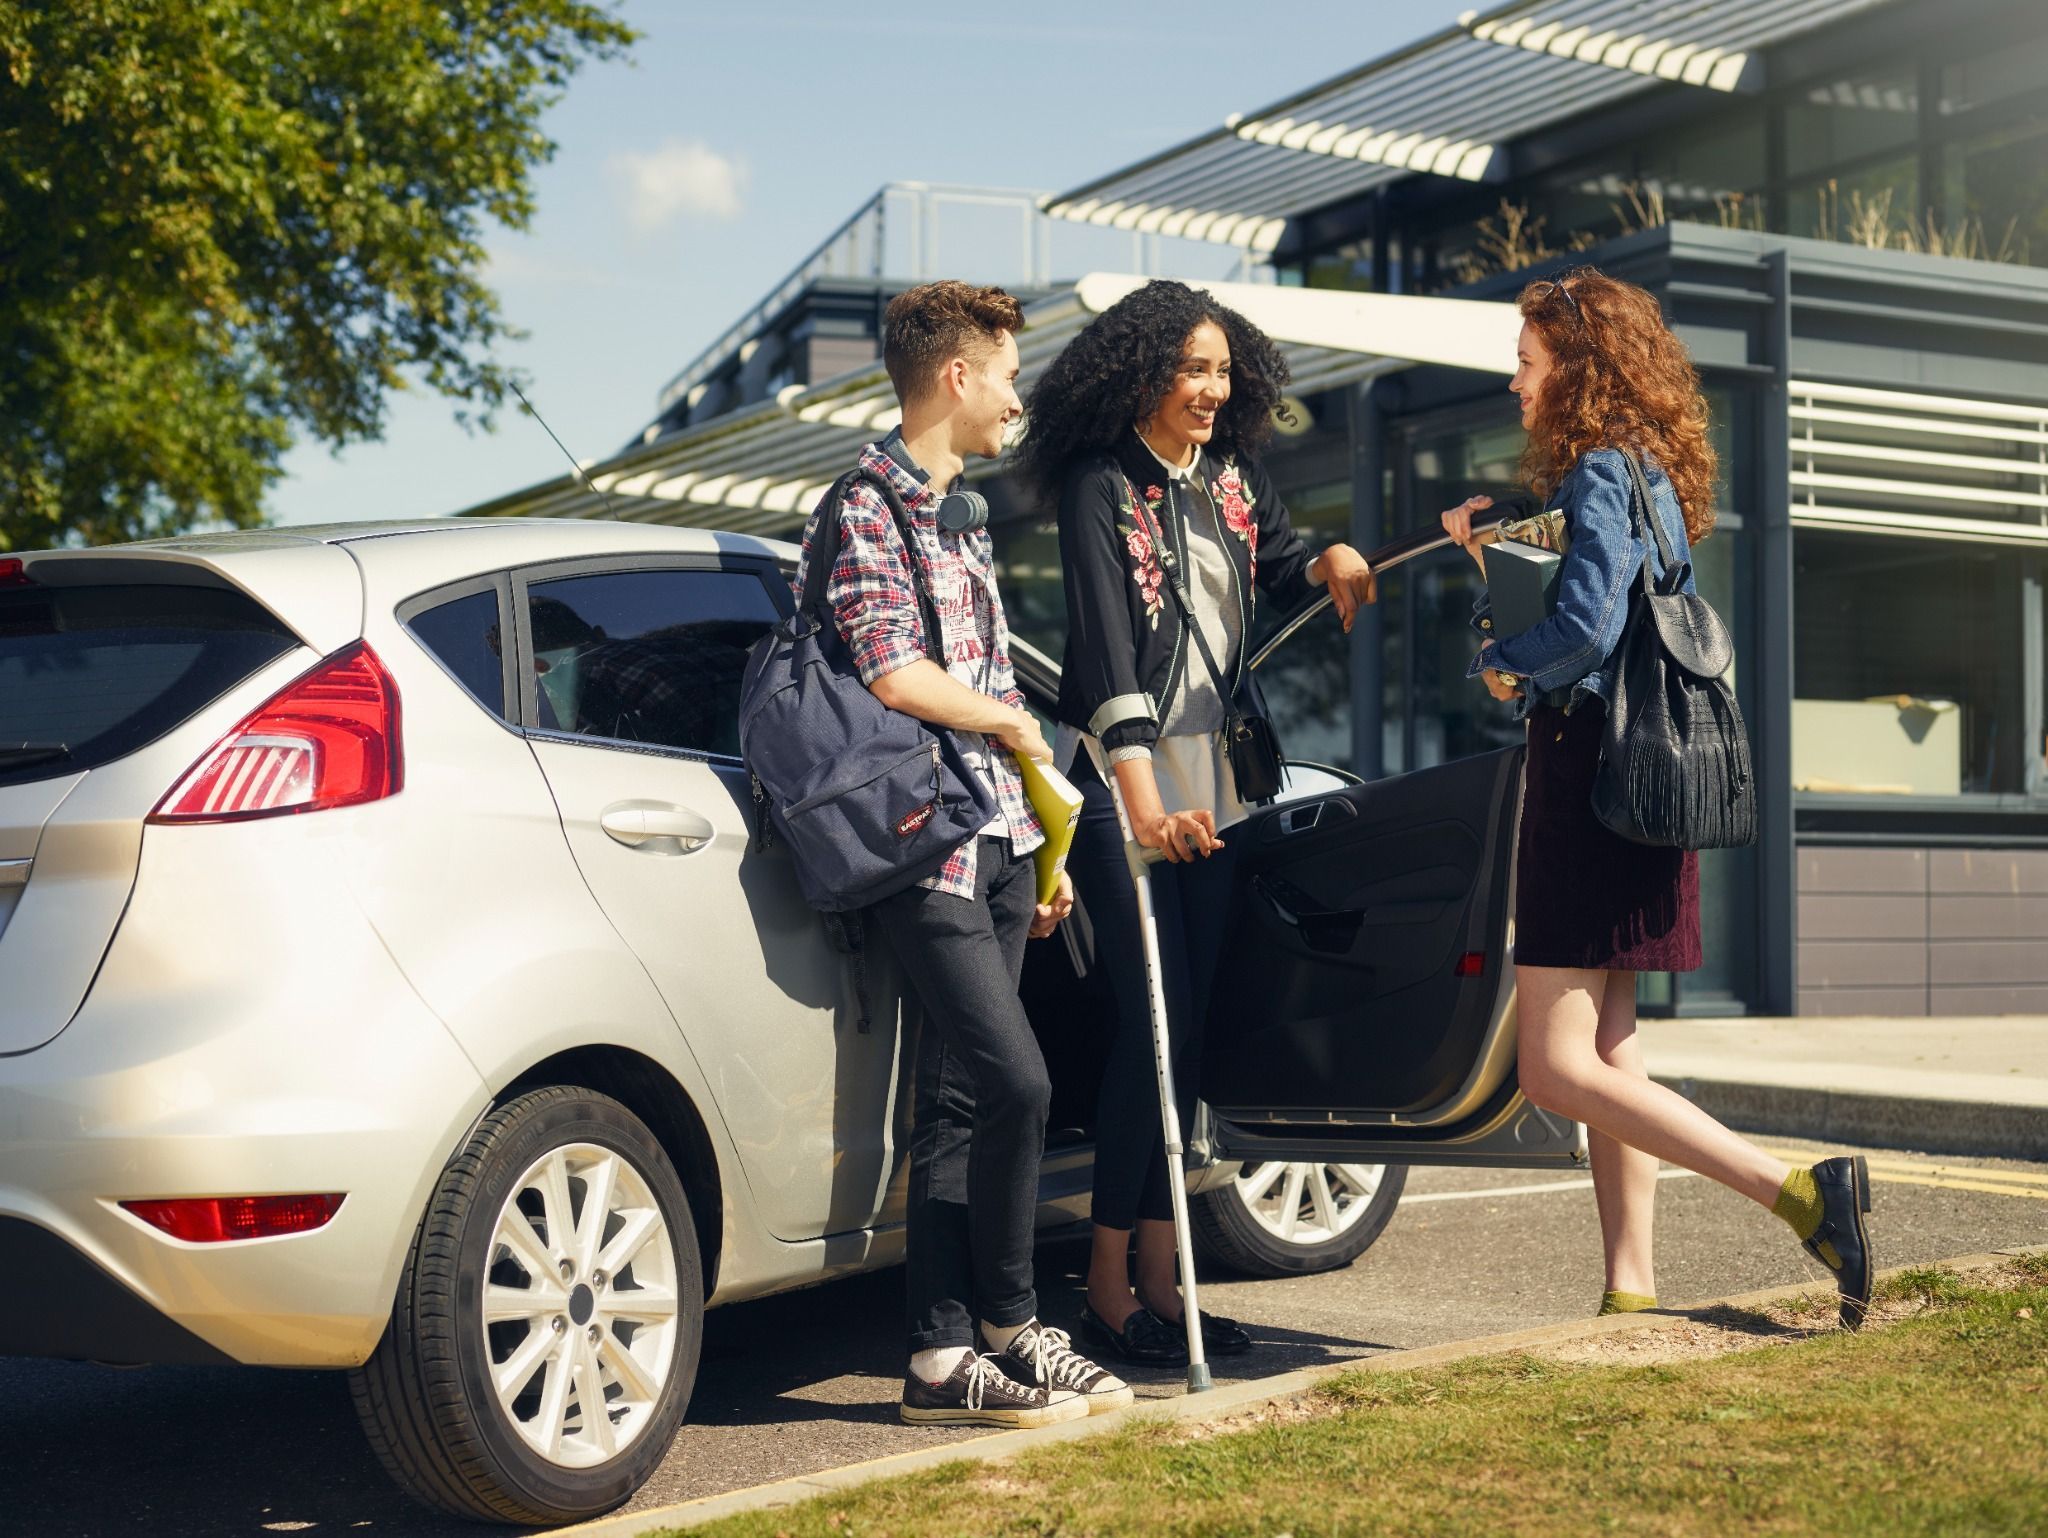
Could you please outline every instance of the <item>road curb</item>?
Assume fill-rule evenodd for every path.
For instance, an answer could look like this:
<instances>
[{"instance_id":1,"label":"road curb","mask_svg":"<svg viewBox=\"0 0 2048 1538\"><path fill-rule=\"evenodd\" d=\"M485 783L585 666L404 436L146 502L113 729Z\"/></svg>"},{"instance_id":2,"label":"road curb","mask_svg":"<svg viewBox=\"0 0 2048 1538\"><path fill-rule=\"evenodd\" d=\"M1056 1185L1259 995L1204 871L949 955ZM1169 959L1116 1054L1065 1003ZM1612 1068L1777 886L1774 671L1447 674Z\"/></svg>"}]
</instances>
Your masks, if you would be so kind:
<instances>
[{"instance_id":1,"label":"road curb","mask_svg":"<svg viewBox=\"0 0 2048 1538\"><path fill-rule=\"evenodd\" d=\"M1215 1420L1259 1406L1303 1398L1328 1380L1345 1374L1402 1372L1609 1335L1652 1332L1693 1323L1718 1309L1755 1307L1812 1293L1818 1284L1807 1282L1735 1295L1674 1309L1563 1322L1500 1335L1382 1354L1218 1387L1202 1394L1140 1403L1124 1410L1033 1430L1005 1432L889 1456L651 1510L602 1519L558 1531L562 1538L635 1538L655 1532L686 1529L741 1513L790 1506L875 1480L932 1469L951 1462L997 1462L1035 1448L1115 1431L1142 1421ZM1964 1255L1934 1263L1960 1273L1984 1270L2029 1253L2048 1252L2046 1245ZM1924 1267L1896 1267L1878 1273L1881 1278Z\"/></svg>"},{"instance_id":2,"label":"road curb","mask_svg":"<svg viewBox=\"0 0 2048 1538\"><path fill-rule=\"evenodd\" d=\"M1724 1124L1741 1131L1818 1142L1902 1150L1939 1155L1993 1157L2032 1161L2048 1161L2048 1112L2038 1105L1821 1090L1785 1085L1741 1082L1676 1074L1651 1076L1701 1107Z\"/></svg>"}]
</instances>

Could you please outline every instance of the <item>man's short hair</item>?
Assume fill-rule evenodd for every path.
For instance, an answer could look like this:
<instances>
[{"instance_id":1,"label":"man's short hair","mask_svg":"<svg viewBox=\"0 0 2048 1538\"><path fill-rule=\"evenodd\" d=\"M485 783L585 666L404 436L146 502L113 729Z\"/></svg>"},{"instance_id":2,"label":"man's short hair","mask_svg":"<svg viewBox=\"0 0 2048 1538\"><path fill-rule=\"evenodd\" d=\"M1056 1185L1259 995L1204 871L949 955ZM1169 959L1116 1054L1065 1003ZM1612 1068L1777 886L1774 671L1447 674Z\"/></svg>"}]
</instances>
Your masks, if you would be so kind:
<instances>
[{"instance_id":1,"label":"man's short hair","mask_svg":"<svg viewBox=\"0 0 2048 1538\"><path fill-rule=\"evenodd\" d=\"M956 280L938 280L909 289L890 301L885 314L883 362L899 400L907 405L932 390L936 373L955 356L979 361L998 345L1002 332L1018 333L1025 325L1018 300L999 287L978 287Z\"/></svg>"}]
</instances>

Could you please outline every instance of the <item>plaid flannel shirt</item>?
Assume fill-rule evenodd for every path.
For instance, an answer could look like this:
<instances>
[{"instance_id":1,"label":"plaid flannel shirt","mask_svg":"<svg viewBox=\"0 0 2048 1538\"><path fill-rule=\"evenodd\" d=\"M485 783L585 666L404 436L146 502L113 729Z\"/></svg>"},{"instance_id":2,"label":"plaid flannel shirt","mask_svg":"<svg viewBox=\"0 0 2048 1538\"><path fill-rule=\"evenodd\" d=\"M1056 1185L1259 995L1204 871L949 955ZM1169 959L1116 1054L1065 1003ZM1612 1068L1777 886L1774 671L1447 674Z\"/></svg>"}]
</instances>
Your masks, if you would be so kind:
<instances>
[{"instance_id":1,"label":"plaid flannel shirt","mask_svg":"<svg viewBox=\"0 0 2048 1538\"><path fill-rule=\"evenodd\" d=\"M1005 616L995 580L992 543L986 530L958 533L940 530L935 517L939 496L880 447L871 443L862 449L861 464L887 479L898 493L909 516L918 562L938 615L946 670L956 681L1023 709L1025 702L1014 681ZM855 482L846 497L841 517L841 548L827 587L827 602L864 683L868 684L928 655L917 594L892 515L880 494L864 482ZM1027 853L1043 843L1045 834L1027 802L1015 756L1007 747L971 732L954 732L963 750L983 754L1014 852ZM978 839L969 839L921 886L968 898L975 896ZM805 528L795 591L801 595L819 521L815 511Z\"/></svg>"}]
</instances>

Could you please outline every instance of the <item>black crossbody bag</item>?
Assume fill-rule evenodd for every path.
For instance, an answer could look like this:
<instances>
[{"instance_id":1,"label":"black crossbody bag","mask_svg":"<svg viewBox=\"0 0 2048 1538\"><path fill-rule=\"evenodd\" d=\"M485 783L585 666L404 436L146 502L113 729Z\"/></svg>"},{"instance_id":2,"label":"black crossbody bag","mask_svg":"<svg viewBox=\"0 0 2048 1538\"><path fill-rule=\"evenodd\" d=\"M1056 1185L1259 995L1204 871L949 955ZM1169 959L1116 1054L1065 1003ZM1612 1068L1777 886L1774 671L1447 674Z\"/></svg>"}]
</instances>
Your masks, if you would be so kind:
<instances>
[{"instance_id":1,"label":"black crossbody bag","mask_svg":"<svg viewBox=\"0 0 2048 1538\"><path fill-rule=\"evenodd\" d=\"M1163 527L1155 519L1152 536L1166 580L1184 624L1209 673L1225 708L1224 741L1240 800L1250 803L1269 801L1281 790L1282 755L1278 739L1259 694L1251 670L1246 668L1242 684L1234 691L1226 681L1194 616L1193 605L1182 578L1179 559L1165 539ZM1131 488L1132 506L1148 519L1151 511Z\"/></svg>"}]
</instances>

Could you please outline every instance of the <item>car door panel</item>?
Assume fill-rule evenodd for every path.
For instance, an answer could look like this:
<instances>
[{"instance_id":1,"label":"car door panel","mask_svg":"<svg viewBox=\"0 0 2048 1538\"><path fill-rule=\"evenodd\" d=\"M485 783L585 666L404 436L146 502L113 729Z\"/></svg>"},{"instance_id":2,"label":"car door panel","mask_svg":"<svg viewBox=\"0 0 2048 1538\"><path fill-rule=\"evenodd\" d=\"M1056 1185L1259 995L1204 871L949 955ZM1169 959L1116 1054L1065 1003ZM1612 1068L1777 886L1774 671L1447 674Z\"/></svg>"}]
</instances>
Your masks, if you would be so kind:
<instances>
[{"instance_id":1,"label":"car door panel","mask_svg":"<svg viewBox=\"0 0 2048 1538\"><path fill-rule=\"evenodd\" d=\"M1417 1115L1436 1109L1457 1091L1490 1023L1508 906L1504 899L1521 750L1511 750L1351 789L1322 799L1346 810L1302 826L1298 807L1285 807L1255 815L1240 866L1233 931L1243 939L1221 963L1203 1083L1204 1096L1218 1111L1332 1110ZM1457 976L1460 959L1474 953L1486 958L1481 976Z\"/></svg>"},{"instance_id":2,"label":"car door panel","mask_svg":"<svg viewBox=\"0 0 2048 1538\"><path fill-rule=\"evenodd\" d=\"M1511 748L1257 812L1244 827L1231 930L1238 941L1222 959L1208 1026L1201 1090L1212 1111L1216 1154L1224 1158L1573 1166L1582 1160L1580 1129L1527 1103L1515 1079L1511 962L1512 872L1523 750Z\"/></svg>"},{"instance_id":3,"label":"car door panel","mask_svg":"<svg viewBox=\"0 0 2048 1538\"><path fill-rule=\"evenodd\" d=\"M576 864L607 916L646 967L711 1083L764 1221L777 1238L797 1241L866 1227L889 1216L898 1079L894 974L878 961L868 969L871 1031L861 1032L852 970L798 890L786 851L757 849L749 781L743 764L726 754L599 734L630 732L726 747L737 744L733 680L700 675L685 680L689 700L636 695L630 685L651 670L729 670L746 642L735 615L773 619L759 572L726 570L722 580L753 585L754 596L735 605L728 589L702 601L713 617L691 630L686 612L665 625L658 583L650 594L642 572L617 572L639 583L604 634L577 628L607 602L600 568L526 573L514 584L526 655L547 667L527 702L528 736L554 795ZM631 650L619 631L628 616L643 629L635 639L654 647ZM705 587L678 582L679 606L686 608ZM703 658L688 649L692 636L709 637ZM718 569L678 564L671 571L714 575Z\"/></svg>"}]
</instances>

